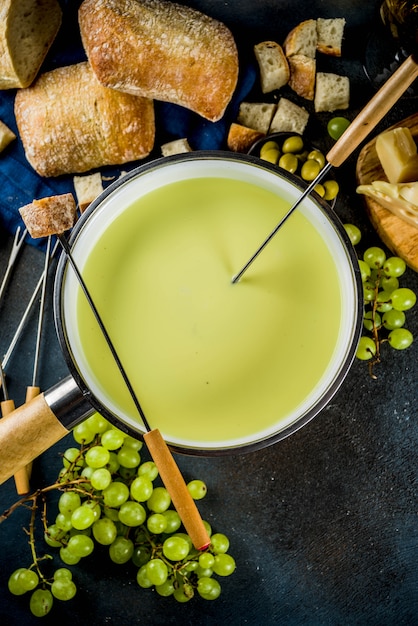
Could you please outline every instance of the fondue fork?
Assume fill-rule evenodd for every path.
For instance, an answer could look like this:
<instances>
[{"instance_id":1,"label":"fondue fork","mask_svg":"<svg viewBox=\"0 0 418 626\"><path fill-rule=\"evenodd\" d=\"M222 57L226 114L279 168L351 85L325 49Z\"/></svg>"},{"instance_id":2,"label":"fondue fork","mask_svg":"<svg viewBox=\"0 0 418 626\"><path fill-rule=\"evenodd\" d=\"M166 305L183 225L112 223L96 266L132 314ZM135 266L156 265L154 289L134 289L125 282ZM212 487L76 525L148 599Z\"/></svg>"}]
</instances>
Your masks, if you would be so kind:
<instances>
[{"instance_id":1,"label":"fondue fork","mask_svg":"<svg viewBox=\"0 0 418 626\"><path fill-rule=\"evenodd\" d=\"M159 430L151 428L114 346L82 276L72 255L70 247L64 235L57 234L58 239L79 283L121 374L147 432L143 436L149 451L158 469L162 480L169 494L186 530L190 537L195 548L202 551L210 545L210 539L194 500L192 498L182 475L170 451Z\"/></svg>"},{"instance_id":2,"label":"fondue fork","mask_svg":"<svg viewBox=\"0 0 418 626\"><path fill-rule=\"evenodd\" d=\"M25 239L28 230L25 229L20 239L19 238L21 228L19 226L16 231L9 257L8 262L7 268L0 287L0 303L3 296L6 288L16 259Z\"/></svg>"},{"instance_id":3,"label":"fondue fork","mask_svg":"<svg viewBox=\"0 0 418 626\"><path fill-rule=\"evenodd\" d=\"M233 276L231 282L236 284L250 266L304 199L316 186L333 166L337 167L341 165L367 136L392 107L418 76L418 62L411 54L392 75L354 119L326 156L327 163L317 176L304 191L273 230L244 265L241 270Z\"/></svg>"}]
</instances>

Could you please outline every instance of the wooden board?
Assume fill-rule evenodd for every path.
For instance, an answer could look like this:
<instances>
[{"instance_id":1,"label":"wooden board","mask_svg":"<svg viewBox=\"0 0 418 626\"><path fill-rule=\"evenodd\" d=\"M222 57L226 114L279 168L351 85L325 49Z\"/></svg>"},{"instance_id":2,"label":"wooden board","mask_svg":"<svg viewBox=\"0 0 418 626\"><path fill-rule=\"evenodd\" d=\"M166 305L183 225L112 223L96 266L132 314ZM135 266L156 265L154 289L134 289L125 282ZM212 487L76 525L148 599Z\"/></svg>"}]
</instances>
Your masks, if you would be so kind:
<instances>
[{"instance_id":1,"label":"wooden board","mask_svg":"<svg viewBox=\"0 0 418 626\"><path fill-rule=\"evenodd\" d=\"M402 258L414 271L418 272L418 228L396 216L373 199L363 195L368 215L371 222L382 240L392 253ZM359 155L356 168L356 175L358 184L369 184L377 180L387 180L380 163L375 147L375 138L363 147ZM391 127L409 127L416 142L418 142L418 114L414 114Z\"/></svg>"}]
</instances>

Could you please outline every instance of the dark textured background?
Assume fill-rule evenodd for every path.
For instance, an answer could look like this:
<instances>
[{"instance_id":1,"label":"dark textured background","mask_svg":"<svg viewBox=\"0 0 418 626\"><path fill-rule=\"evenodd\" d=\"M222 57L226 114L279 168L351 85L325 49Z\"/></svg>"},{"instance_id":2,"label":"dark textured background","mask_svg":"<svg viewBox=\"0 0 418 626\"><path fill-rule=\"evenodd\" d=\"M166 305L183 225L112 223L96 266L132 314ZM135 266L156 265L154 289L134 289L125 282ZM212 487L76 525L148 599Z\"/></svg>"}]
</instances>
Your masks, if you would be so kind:
<instances>
[{"instance_id":1,"label":"dark textured background","mask_svg":"<svg viewBox=\"0 0 418 626\"><path fill-rule=\"evenodd\" d=\"M346 626L412 626L418 624L417 437L417 366L418 342L405 352L383 350L383 362L376 368L377 380L369 378L366 364L355 361L341 388L328 407L307 426L279 444L254 453L218 458L175 457L186 479L200 477L208 483L208 497L199 504L203 515L218 531L227 533L238 568L232 577L223 580L223 595L214 603L196 599L183 606L136 586L134 567L113 565L100 551L72 569L79 588L76 598L68 603L55 602L55 609L40 623L65 625L81 624L126 626L140 624L227 625ZM297 2L243 0L239 2L191 0L187 3L227 23L237 38L243 63L252 63L252 43L269 38L282 42L289 29L305 18L343 16L348 19L342 60L321 60L321 65L350 75L352 89L351 106L347 114L351 119L373 93L362 66L376 4L350 0ZM6 589L8 575L16 567L30 564L29 548L22 527L29 523L29 513L21 509L0 526L0 625L23 626L39 623L28 615L27 598L13 598ZM15 269L6 300L0 306L0 348L3 354L44 264L41 251L26 245ZM380 244L355 193L355 165L358 151L336 172L342 190L335 210L343 222L352 221L363 230L363 247ZM8 367L9 388L17 403L23 400L26 385L31 382L36 318L34 314ZM48 332L42 345L39 377L44 390L68 373L59 349L49 307L46 321ZM62 34L46 65L73 59L78 45L73 8L69 2ZM72 443L71 434L35 462L33 486L45 485L53 480L60 465L59 453ZM402 98L374 133L417 111L417 98ZM326 150L332 145L325 132L328 115L312 116L308 130L312 139ZM1 512L16 500L12 479L0 487ZM0 267L2 276L12 238L3 233L0 240ZM409 269L401 283L418 291L417 275ZM407 314L409 328L418 336L417 308ZM256 87L250 97L261 99ZM52 497L51 516L55 514Z\"/></svg>"}]
</instances>

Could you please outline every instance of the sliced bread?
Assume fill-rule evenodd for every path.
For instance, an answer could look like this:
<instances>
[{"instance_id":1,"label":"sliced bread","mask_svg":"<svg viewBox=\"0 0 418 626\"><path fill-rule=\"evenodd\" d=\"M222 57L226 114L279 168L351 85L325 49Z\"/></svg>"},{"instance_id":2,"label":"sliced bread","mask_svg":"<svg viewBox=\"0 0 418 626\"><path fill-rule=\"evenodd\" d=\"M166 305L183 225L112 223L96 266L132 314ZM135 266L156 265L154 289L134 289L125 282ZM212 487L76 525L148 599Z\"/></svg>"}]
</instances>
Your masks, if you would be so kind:
<instances>
[{"instance_id":1,"label":"sliced bread","mask_svg":"<svg viewBox=\"0 0 418 626\"><path fill-rule=\"evenodd\" d=\"M348 109L350 97L350 83L348 77L332 73L318 72L316 78L316 85L314 101L314 108L316 112L332 112L336 110L341 110Z\"/></svg>"},{"instance_id":2,"label":"sliced bread","mask_svg":"<svg viewBox=\"0 0 418 626\"><path fill-rule=\"evenodd\" d=\"M242 125L265 134L267 134L274 114L276 109L276 104L272 103L264 103L242 102L239 107L237 122Z\"/></svg>"},{"instance_id":3,"label":"sliced bread","mask_svg":"<svg viewBox=\"0 0 418 626\"><path fill-rule=\"evenodd\" d=\"M265 137L265 133L258 131L236 123L232 123L229 129L227 140L227 146L231 151L243 153L247 153L253 144L258 140Z\"/></svg>"},{"instance_id":4,"label":"sliced bread","mask_svg":"<svg viewBox=\"0 0 418 626\"><path fill-rule=\"evenodd\" d=\"M62 20L62 13L58 0L3 0L0 4L0 89L24 88L32 83L39 71L47 53L57 34Z\"/></svg>"},{"instance_id":5,"label":"sliced bread","mask_svg":"<svg viewBox=\"0 0 418 626\"><path fill-rule=\"evenodd\" d=\"M272 120L269 133L278 132L295 132L302 135L305 129L309 119L309 112L304 108L294 103L286 98L282 97L279 101L276 112Z\"/></svg>"},{"instance_id":6,"label":"sliced bread","mask_svg":"<svg viewBox=\"0 0 418 626\"><path fill-rule=\"evenodd\" d=\"M82 40L87 56L100 82L105 86L132 94L176 104L189 109L211 121L217 121L222 117L236 87L238 76L238 53L234 39L229 29L222 23L192 8L165 0L84 0L79 9L79 21Z\"/></svg>"},{"instance_id":7,"label":"sliced bread","mask_svg":"<svg viewBox=\"0 0 418 626\"><path fill-rule=\"evenodd\" d=\"M259 66L261 87L263 93L268 93L280 88L287 84L290 73L287 59L281 46L277 43L273 41L266 41L258 43L254 47L254 53Z\"/></svg>"},{"instance_id":8,"label":"sliced bread","mask_svg":"<svg viewBox=\"0 0 418 626\"><path fill-rule=\"evenodd\" d=\"M287 57L297 54L301 54L315 59L317 46L317 28L315 19L309 19L301 22L289 32L284 42L283 47L285 53Z\"/></svg>"},{"instance_id":9,"label":"sliced bread","mask_svg":"<svg viewBox=\"0 0 418 626\"><path fill-rule=\"evenodd\" d=\"M317 18L317 51L331 56L340 57L342 52L342 44L346 22L345 18Z\"/></svg>"},{"instance_id":10,"label":"sliced bread","mask_svg":"<svg viewBox=\"0 0 418 626\"><path fill-rule=\"evenodd\" d=\"M290 71L289 86L300 96L308 100L313 100L315 91L316 65L316 60L305 55L298 54L290 56L288 60Z\"/></svg>"}]
</instances>

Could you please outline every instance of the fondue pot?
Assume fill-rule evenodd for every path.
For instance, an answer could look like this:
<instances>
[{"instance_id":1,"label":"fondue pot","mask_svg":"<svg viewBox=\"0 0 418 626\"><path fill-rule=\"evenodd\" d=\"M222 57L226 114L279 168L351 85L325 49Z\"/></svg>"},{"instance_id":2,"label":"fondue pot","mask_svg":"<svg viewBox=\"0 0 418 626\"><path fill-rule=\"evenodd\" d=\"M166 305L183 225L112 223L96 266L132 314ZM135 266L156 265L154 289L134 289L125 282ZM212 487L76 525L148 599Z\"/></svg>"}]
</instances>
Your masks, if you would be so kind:
<instances>
[{"instance_id":1,"label":"fondue pot","mask_svg":"<svg viewBox=\"0 0 418 626\"><path fill-rule=\"evenodd\" d=\"M315 194L309 195L246 275L236 284L231 284L231 277L266 233L301 193L302 181L254 157L221 152L196 152L148 162L112 184L93 202L74 227L69 242L71 252L101 314L152 428L158 428L171 449L189 454L216 455L249 451L278 442L306 424L327 405L342 383L353 360L361 331L362 315L361 281L356 255L343 226L331 208ZM54 288L54 307L57 332L71 375L0 422L0 480L6 479L66 434L70 429L96 410L133 437L142 437L146 430L132 403L65 255L59 259Z\"/></svg>"}]
</instances>

